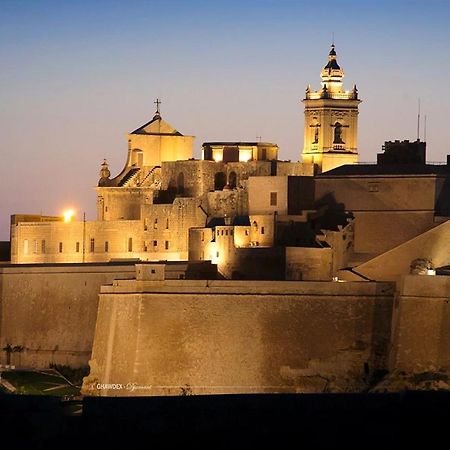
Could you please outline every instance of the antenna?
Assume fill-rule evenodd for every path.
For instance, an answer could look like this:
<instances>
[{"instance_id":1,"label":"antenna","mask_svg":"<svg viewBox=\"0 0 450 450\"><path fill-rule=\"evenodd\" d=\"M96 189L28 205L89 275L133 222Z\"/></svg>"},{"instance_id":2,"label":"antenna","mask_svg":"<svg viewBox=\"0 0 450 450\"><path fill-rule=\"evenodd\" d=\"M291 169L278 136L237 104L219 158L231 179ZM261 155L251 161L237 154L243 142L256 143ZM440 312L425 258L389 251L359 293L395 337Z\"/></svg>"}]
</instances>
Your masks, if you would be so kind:
<instances>
[{"instance_id":1,"label":"antenna","mask_svg":"<svg viewBox=\"0 0 450 450\"><path fill-rule=\"evenodd\" d=\"M424 118L424 142L426 142L426 138L427 124L427 115L425 115Z\"/></svg>"},{"instance_id":2,"label":"antenna","mask_svg":"<svg viewBox=\"0 0 450 450\"><path fill-rule=\"evenodd\" d=\"M420 98L418 98L418 107L417 124L417 141L420 141Z\"/></svg>"}]
</instances>

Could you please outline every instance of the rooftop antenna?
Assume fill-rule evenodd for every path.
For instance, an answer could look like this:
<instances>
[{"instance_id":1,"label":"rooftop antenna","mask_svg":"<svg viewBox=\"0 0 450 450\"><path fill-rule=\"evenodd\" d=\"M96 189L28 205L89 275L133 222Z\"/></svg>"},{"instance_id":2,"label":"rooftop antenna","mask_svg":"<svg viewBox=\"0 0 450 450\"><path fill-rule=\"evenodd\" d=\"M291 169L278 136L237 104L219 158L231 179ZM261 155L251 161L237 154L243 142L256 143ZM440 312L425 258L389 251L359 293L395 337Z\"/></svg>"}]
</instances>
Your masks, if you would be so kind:
<instances>
[{"instance_id":1,"label":"rooftop antenna","mask_svg":"<svg viewBox=\"0 0 450 450\"><path fill-rule=\"evenodd\" d=\"M424 118L424 142L426 142L426 138L427 124L427 115L425 115Z\"/></svg>"},{"instance_id":2,"label":"rooftop antenna","mask_svg":"<svg viewBox=\"0 0 450 450\"><path fill-rule=\"evenodd\" d=\"M418 98L418 107L417 124L417 141L420 141L420 98Z\"/></svg>"}]
</instances>

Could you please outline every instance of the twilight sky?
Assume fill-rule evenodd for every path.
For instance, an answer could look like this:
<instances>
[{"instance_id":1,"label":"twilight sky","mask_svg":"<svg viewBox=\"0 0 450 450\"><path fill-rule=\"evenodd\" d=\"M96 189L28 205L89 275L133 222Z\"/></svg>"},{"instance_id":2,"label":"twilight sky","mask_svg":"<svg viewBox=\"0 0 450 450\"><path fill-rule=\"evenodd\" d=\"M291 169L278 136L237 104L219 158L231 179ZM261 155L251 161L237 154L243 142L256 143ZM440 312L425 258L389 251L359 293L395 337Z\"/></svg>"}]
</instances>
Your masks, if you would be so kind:
<instances>
[{"instance_id":1,"label":"twilight sky","mask_svg":"<svg viewBox=\"0 0 450 450\"><path fill-rule=\"evenodd\" d=\"M67 206L75 207L81 220L84 210L88 219L95 219L95 194L92 188L97 183L100 164L107 157L114 177L124 165L127 151L126 134L153 117L155 97L162 98L162 116L182 133L196 135L195 156L200 157L201 142L212 140L255 140L257 136L280 145L280 159L298 160L303 142L303 106L300 101L309 82L315 90L319 87L321 69L326 63L333 31L339 63L346 73L344 84L348 90L356 83L360 94L359 148L361 161L374 161L385 139L416 139L417 105L420 96L423 115L427 115L428 161L444 161L450 150L450 57L450 2L434 0L410 1L371 1L204 0L175 1L101 0L0 0L0 240L9 239L9 214L18 213L59 214Z\"/></svg>"}]
</instances>

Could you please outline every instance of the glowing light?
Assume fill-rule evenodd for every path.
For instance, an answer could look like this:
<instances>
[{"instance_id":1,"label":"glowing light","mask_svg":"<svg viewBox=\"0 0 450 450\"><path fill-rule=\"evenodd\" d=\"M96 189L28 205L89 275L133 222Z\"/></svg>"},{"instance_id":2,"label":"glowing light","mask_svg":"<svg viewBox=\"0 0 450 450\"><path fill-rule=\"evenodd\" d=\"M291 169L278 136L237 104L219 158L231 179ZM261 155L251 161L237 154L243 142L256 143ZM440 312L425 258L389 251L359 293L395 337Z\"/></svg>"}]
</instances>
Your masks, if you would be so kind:
<instances>
[{"instance_id":1,"label":"glowing light","mask_svg":"<svg viewBox=\"0 0 450 450\"><path fill-rule=\"evenodd\" d=\"M242 162L247 162L251 160L252 158L252 150L250 149L240 149L239 154L239 161Z\"/></svg>"},{"instance_id":2,"label":"glowing light","mask_svg":"<svg viewBox=\"0 0 450 450\"><path fill-rule=\"evenodd\" d=\"M72 209L70 209L63 212L64 222L67 223L72 221L75 217L75 211Z\"/></svg>"},{"instance_id":3,"label":"glowing light","mask_svg":"<svg viewBox=\"0 0 450 450\"><path fill-rule=\"evenodd\" d=\"M435 276L436 275L436 271L432 269L427 269L427 275Z\"/></svg>"}]
</instances>

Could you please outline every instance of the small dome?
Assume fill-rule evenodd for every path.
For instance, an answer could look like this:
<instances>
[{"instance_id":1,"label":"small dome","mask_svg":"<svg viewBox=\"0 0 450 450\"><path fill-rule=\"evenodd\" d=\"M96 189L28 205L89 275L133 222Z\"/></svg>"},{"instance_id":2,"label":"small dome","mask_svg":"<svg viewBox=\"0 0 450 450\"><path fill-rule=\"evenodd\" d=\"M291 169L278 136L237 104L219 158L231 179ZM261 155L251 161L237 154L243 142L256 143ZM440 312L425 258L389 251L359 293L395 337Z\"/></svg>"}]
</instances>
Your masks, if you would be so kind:
<instances>
[{"instance_id":1,"label":"small dome","mask_svg":"<svg viewBox=\"0 0 450 450\"><path fill-rule=\"evenodd\" d=\"M331 49L328 56L328 62L321 72L321 76L323 81L339 81L345 76L343 71L337 62L337 58L334 44L332 44Z\"/></svg>"}]
</instances>

